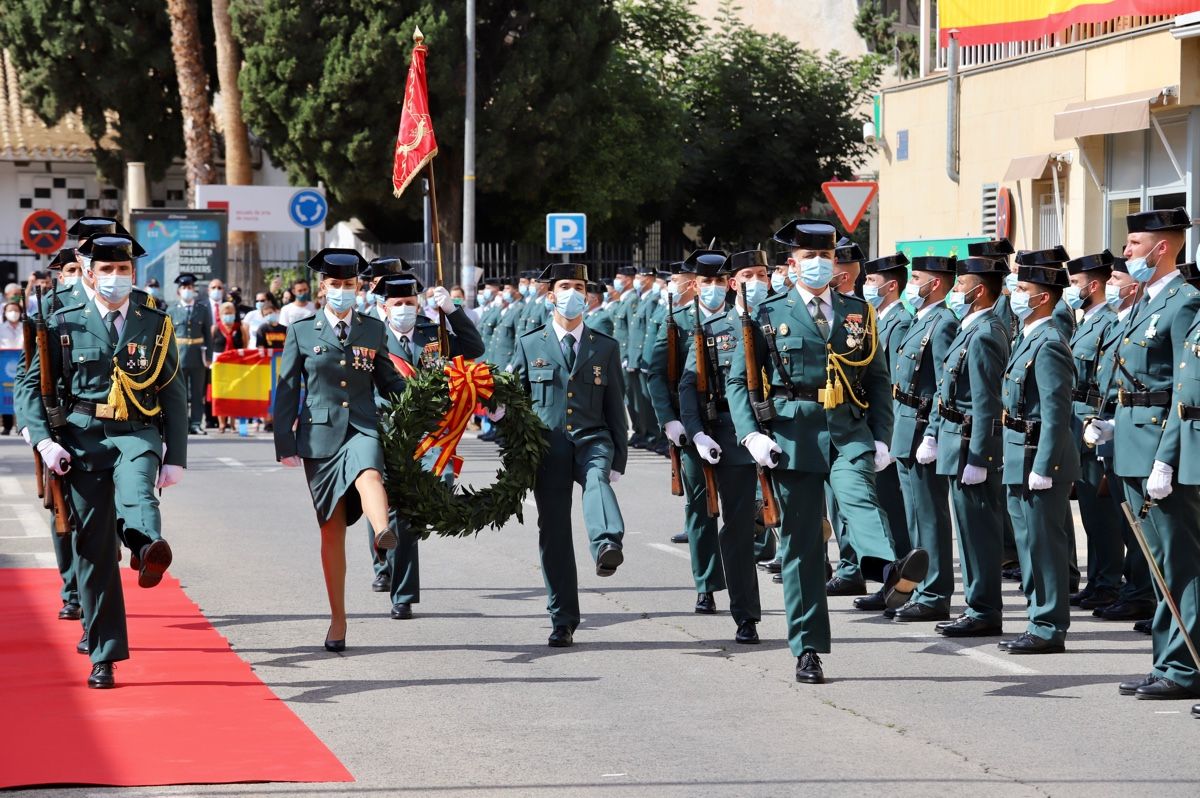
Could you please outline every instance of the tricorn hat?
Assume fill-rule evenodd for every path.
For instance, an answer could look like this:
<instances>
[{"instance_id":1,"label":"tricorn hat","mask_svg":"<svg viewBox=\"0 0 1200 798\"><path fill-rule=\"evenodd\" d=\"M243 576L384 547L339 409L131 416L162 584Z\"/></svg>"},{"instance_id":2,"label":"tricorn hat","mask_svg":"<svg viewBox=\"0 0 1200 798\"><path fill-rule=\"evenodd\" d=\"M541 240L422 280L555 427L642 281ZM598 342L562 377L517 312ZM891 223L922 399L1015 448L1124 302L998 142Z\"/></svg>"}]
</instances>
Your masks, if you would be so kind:
<instances>
[{"instance_id":1,"label":"tricorn hat","mask_svg":"<svg viewBox=\"0 0 1200 798\"><path fill-rule=\"evenodd\" d=\"M727 261L727 270L732 273L748 268L756 268L760 267L770 269L767 253L763 250L759 249L755 249L730 254Z\"/></svg>"},{"instance_id":2,"label":"tricorn hat","mask_svg":"<svg viewBox=\"0 0 1200 798\"><path fill-rule=\"evenodd\" d=\"M835 248L835 258L837 263L852 263L856 262L860 264L866 259L859 245L846 237L843 237L837 241Z\"/></svg>"},{"instance_id":3,"label":"tricorn hat","mask_svg":"<svg viewBox=\"0 0 1200 798\"><path fill-rule=\"evenodd\" d=\"M724 274L728 274L727 267L729 256L726 252L719 250L699 249L692 251L683 262L682 271L706 277L713 277Z\"/></svg>"},{"instance_id":4,"label":"tricorn hat","mask_svg":"<svg viewBox=\"0 0 1200 798\"><path fill-rule=\"evenodd\" d=\"M834 250L837 237L837 230L830 224L820 220L812 220L796 219L790 221L778 230L773 237L774 241L791 249Z\"/></svg>"},{"instance_id":5,"label":"tricorn hat","mask_svg":"<svg viewBox=\"0 0 1200 798\"><path fill-rule=\"evenodd\" d=\"M1066 267L1070 275L1078 274L1083 272L1104 269L1111 270L1115 257L1106 249L1100 253L1084 256L1067 262Z\"/></svg>"},{"instance_id":6,"label":"tricorn hat","mask_svg":"<svg viewBox=\"0 0 1200 798\"><path fill-rule=\"evenodd\" d=\"M1021 265L1018 269L1018 281L1048 286L1054 286L1064 288L1069 285L1068 271L1059 264L1052 264L1048 265Z\"/></svg>"},{"instance_id":7,"label":"tricorn hat","mask_svg":"<svg viewBox=\"0 0 1200 798\"><path fill-rule=\"evenodd\" d=\"M1010 241L1006 238L980 242L968 243L968 253L970 257L980 257L994 259L1006 259L1010 255L1014 254L1014 249Z\"/></svg>"},{"instance_id":8,"label":"tricorn hat","mask_svg":"<svg viewBox=\"0 0 1200 798\"><path fill-rule=\"evenodd\" d=\"M917 256L910 261L912 271L920 271L938 273L947 273L954 274L957 270L957 258L953 256Z\"/></svg>"},{"instance_id":9,"label":"tricorn hat","mask_svg":"<svg viewBox=\"0 0 1200 798\"><path fill-rule=\"evenodd\" d=\"M364 279L370 280L382 277L412 271L411 266L401 257L378 257L371 260L360 276Z\"/></svg>"},{"instance_id":10,"label":"tricorn hat","mask_svg":"<svg viewBox=\"0 0 1200 798\"><path fill-rule=\"evenodd\" d=\"M1143 211L1126 215L1128 233L1175 231L1188 230L1193 223L1185 208L1177 207L1172 209Z\"/></svg>"},{"instance_id":11,"label":"tricorn hat","mask_svg":"<svg viewBox=\"0 0 1200 798\"><path fill-rule=\"evenodd\" d=\"M617 267L616 274L624 276L634 276L637 272L637 268L631 265Z\"/></svg>"},{"instance_id":12,"label":"tricorn hat","mask_svg":"<svg viewBox=\"0 0 1200 798\"><path fill-rule=\"evenodd\" d=\"M557 280L579 280L587 282L588 278L587 266L580 263L569 263L557 262L549 265L543 270L537 280L548 283L552 286ZM652 268L650 274L655 273Z\"/></svg>"},{"instance_id":13,"label":"tricorn hat","mask_svg":"<svg viewBox=\"0 0 1200 798\"><path fill-rule=\"evenodd\" d=\"M1200 280L1200 269L1195 262L1179 264L1177 268L1184 280L1193 285Z\"/></svg>"},{"instance_id":14,"label":"tricorn hat","mask_svg":"<svg viewBox=\"0 0 1200 798\"><path fill-rule=\"evenodd\" d=\"M59 270L66 266L76 262L76 249L73 247L68 247L60 250L48 264L48 268L52 270Z\"/></svg>"},{"instance_id":15,"label":"tricorn hat","mask_svg":"<svg viewBox=\"0 0 1200 798\"><path fill-rule=\"evenodd\" d=\"M108 262L132 261L145 255L145 251L131 236L123 234L102 234L92 235L77 248L77 254L83 258Z\"/></svg>"},{"instance_id":16,"label":"tricorn hat","mask_svg":"<svg viewBox=\"0 0 1200 798\"><path fill-rule=\"evenodd\" d=\"M420 296L424 291L424 287L417 276L411 272L386 275L373 289L373 293L389 298L413 297Z\"/></svg>"},{"instance_id":17,"label":"tricorn hat","mask_svg":"<svg viewBox=\"0 0 1200 798\"><path fill-rule=\"evenodd\" d=\"M182 286L190 286L195 284L197 279L195 274L190 273L180 273L174 280L175 284Z\"/></svg>"},{"instance_id":18,"label":"tricorn hat","mask_svg":"<svg viewBox=\"0 0 1200 798\"><path fill-rule=\"evenodd\" d=\"M1006 262L984 257L970 257L957 261L956 274L961 275L985 275L989 274L998 275L1006 275L1009 271Z\"/></svg>"},{"instance_id":19,"label":"tricorn hat","mask_svg":"<svg viewBox=\"0 0 1200 798\"><path fill-rule=\"evenodd\" d=\"M873 274L906 268L910 262L905 253L895 253L897 254L882 257L868 261L863 264L863 269L866 274Z\"/></svg>"},{"instance_id":20,"label":"tricorn hat","mask_svg":"<svg viewBox=\"0 0 1200 798\"><path fill-rule=\"evenodd\" d=\"M130 236L130 234L117 219L109 217L93 216L84 216L76 220L67 231L68 235L79 240L85 239L98 234L113 234Z\"/></svg>"},{"instance_id":21,"label":"tricorn hat","mask_svg":"<svg viewBox=\"0 0 1200 798\"><path fill-rule=\"evenodd\" d=\"M1021 251L1016 254L1016 263L1020 266L1059 266L1070 260L1070 257L1062 245L1057 245L1051 248L1042 250L1029 250Z\"/></svg>"},{"instance_id":22,"label":"tricorn hat","mask_svg":"<svg viewBox=\"0 0 1200 798\"><path fill-rule=\"evenodd\" d=\"M346 279L357 278L360 273L364 272L369 264L357 250L345 248L324 248L314 255L308 262L308 267L313 271L334 279Z\"/></svg>"}]
</instances>

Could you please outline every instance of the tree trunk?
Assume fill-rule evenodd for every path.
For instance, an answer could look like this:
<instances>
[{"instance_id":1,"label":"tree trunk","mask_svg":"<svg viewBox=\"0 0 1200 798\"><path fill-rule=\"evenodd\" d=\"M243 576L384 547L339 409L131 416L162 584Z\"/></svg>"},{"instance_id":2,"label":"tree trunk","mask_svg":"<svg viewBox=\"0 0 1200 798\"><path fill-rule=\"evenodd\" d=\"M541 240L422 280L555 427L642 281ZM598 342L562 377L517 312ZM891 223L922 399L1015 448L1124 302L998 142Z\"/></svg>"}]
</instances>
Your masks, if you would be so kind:
<instances>
[{"instance_id":1,"label":"tree trunk","mask_svg":"<svg viewBox=\"0 0 1200 798\"><path fill-rule=\"evenodd\" d=\"M180 93L185 147L185 166L187 185L187 201L189 206L195 206L195 186L211 183L215 176L212 133L212 119L198 18L196 0L167 0L167 9L171 28L172 50Z\"/></svg>"},{"instance_id":2,"label":"tree trunk","mask_svg":"<svg viewBox=\"0 0 1200 798\"><path fill-rule=\"evenodd\" d=\"M253 177L248 132L242 113L242 97L238 81L241 64L241 54L233 34L228 0L212 0L212 10L216 43L217 67L221 97L220 110L225 147L225 183L231 185L252 185ZM256 233L248 231L229 231L230 282L242 287L244 296L251 294L262 284L262 280Z\"/></svg>"}]
</instances>

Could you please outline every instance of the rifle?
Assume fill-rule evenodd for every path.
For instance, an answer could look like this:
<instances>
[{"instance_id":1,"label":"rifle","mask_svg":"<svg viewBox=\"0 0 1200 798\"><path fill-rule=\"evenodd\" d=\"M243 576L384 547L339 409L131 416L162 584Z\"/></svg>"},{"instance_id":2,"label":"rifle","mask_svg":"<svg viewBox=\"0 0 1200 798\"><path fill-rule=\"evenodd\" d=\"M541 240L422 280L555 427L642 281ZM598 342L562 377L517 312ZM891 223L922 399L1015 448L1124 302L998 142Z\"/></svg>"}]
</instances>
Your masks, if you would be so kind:
<instances>
[{"instance_id":1,"label":"rifle","mask_svg":"<svg viewBox=\"0 0 1200 798\"><path fill-rule=\"evenodd\" d=\"M668 311L666 332L667 348L667 371L668 387L673 403L677 403L678 389L680 374L678 327L673 317L674 309L673 298L668 291ZM671 493L675 496L684 496L682 481L680 455L678 447L672 442L668 442L668 453L671 471Z\"/></svg>"},{"instance_id":2,"label":"rifle","mask_svg":"<svg viewBox=\"0 0 1200 798\"><path fill-rule=\"evenodd\" d=\"M32 366L36 331L33 319L24 310L24 304L22 310L24 362L26 373ZM33 448L36 488L37 497L41 499L45 498L45 488L42 457L35 447Z\"/></svg>"},{"instance_id":3,"label":"rifle","mask_svg":"<svg viewBox=\"0 0 1200 798\"><path fill-rule=\"evenodd\" d=\"M748 302L746 285L743 281L740 287L744 313L741 318L743 344L747 374L747 390L749 394L751 407L760 433L769 434L766 426L775 416L773 405L769 399L765 398L762 381L762 372L757 359L754 334L754 325L750 317L750 306ZM780 523L779 506L772 473L755 464L763 501L763 523L767 528L778 527Z\"/></svg>"},{"instance_id":4,"label":"rifle","mask_svg":"<svg viewBox=\"0 0 1200 798\"><path fill-rule=\"evenodd\" d=\"M34 321L36 345L39 358L39 376L40 390L48 424L53 437L53 431L66 425L66 414L59 401L53 373L47 324L43 313ZM55 530L58 535L64 535L73 530L72 522L63 487L62 478L51 469L48 464L43 463L44 497L44 506L53 511L55 518ZM43 308L42 288L37 287L37 306Z\"/></svg>"},{"instance_id":5,"label":"rifle","mask_svg":"<svg viewBox=\"0 0 1200 798\"><path fill-rule=\"evenodd\" d=\"M696 389L702 399L701 414L701 421L707 435L710 423L717 418L716 399L709 380L707 352L704 335L700 320L699 296L694 297L694 307L695 321L693 334L696 357ZM714 467L709 463L700 457L707 498L707 511L709 516L714 518L719 517L719 500Z\"/></svg>"},{"instance_id":6,"label":"rifle","mask_svg":"<svg viewBox=\"0 0 1200 798\"><path fill-rule=\"evenodd\" d=\"M1166 582L1165 575L1153 554L1145 537L1142 522L1147 516L1154 503L1148 496L1136 516L1129 502L1123 502L1121 506L1132 531L1150 568L1150 572L1162 595L1177 625L1181 635L1194 662L1200 663L1200 657L1195 642L1191 639L1177 603Z\"/></svg>"}]
</instances>

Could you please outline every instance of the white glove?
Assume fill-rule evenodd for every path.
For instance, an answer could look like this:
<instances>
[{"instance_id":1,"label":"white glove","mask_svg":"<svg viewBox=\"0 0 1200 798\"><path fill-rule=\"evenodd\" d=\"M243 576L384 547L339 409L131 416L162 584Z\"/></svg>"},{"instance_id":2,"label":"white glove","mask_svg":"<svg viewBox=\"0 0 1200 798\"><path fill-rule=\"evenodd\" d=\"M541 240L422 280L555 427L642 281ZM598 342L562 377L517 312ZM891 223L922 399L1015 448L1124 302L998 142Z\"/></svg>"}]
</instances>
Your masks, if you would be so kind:
<instances>
[{"instance_id":1,"label":"white glove","mask_svg":"<svg viewBox=\"0 0 1200 798\"><path fill-rule=\"evenodd\" d=\"M487 411L487 417L492 422L497 422L503 419L506 413L506 407L503 405L499 405L496 409Z\"/></svg>"},{"instance_id":2,"label":"white glove","mask_svg":"<svg viewBox=\"0 0 1200 798\"><path fill-rule=\"evenodd\" d=\"M1053 480L1049 477L1043 476L1031 471L1028 478L1028 488L1033 491L1039 491L1049 489L1053 484Z\"/></svg>"},{"instance_id":3,"label":"white glove","mask_svg":"<svg viewBox=\"0 0 1200 798\"><path fill-rule=\"evenodd\" d=\"M610 470L609 476L610 484L615 484L618 482L622 475L621 473L614 470Z\"/></svg>"},{"instance_id":4,"label":"white glove","mask_svg":"<svg viewBox=\"0 0 1200 798\"><path fill-rule=\"evenodd\" d=\"M452 313L457 309L447 289L442 286L434 287L431 298L432 302L447 315Z\"/></svg>"},{"instance_id":5,"label":"white glove","mask_svg":"<svg viewBox=\"0 0 1200 798\"><path fill-rule=\"evenodd\" d=\"M962 476L960 481L962 485L969 486L983 483L987 478L988 472L986 468L970 465L966 465L963 470Z\"/></svg>"},{"instance_id":6,"label":"white glove","mask_svg":"<svg viewBox=\"0 0 1200 798\"><path fill-rule=\"evenodd\" d=\"M182 480L184 468L176 465L162 465L156 484L156 487L160 489L170 487L179 484Z\"/></svg>"},{"instance_id":7,"label":"white glove","mask_svg":"<svg viewBox=\"0 0 1200 798\"><path fill-rule=\"evenodd\" d=\"M46 438L38 443L36 449L41 455L44 463L56 474L60 476L65 475L70 469L71 454L63 447L50 438Z\"/></svg>"},{"instance_id":8,"label":"white glove","mask_svg":"<svg viewBox=\"0 0 1200 798\"><path fill-rule=\"evenodd\" d=\"M1169 496L1173 490L1172 480L1173 474L1173 468L1165 463L1155 460L1151 472L1147 480L1146 487L1147 493L1150 498L1157 501Z\"/></svg>"},{"instance_id":9,"label":"white glove","mask_svg":"<svg viewBox=\"0 0 1200 798\"><path fill-rule=\"evenodd\" d=\"M754 431L743 440L743 444L748 450L755 461L760 467L771 468L778 464L778 455L782 453L782 449L771 437Z\"/></svg>"},{"instance_id":10,"label":"white glove","mask_svg":"<svg viewBox=\"0 0 1200 798\"><path fill-rule=\"evenodd\" d=\"M879 441L875 441L874 471L877 473L885 469L893 460L888 445Z\"/></svg>"},{"instance_id":11,"label":"white glove","mask_svg":"<svg viewBox=\"0 0 1200 798\"><path fill-rule=\"evenodd\" d=\"M511 363L507 365L506 364L505 369L504 369L506 373L512 373L514 369L513 365Z\"/></svg>"},{"instance_id":12,"label":"white glove","mask_svg":"<svg viewBox=\"0 0 1200 798\"><path fill-rule=\"evenodd\" d=\"M1085 443L1093 447L1113 439L1113 423L1109 421L1094 419L1085 427L1083 434L1083 439Z\"/></svg>"},{"instance_id":13,"label":"white glove","mask_svg":"<svg viewBox=\"0 0 1200 798\"><path fill-rule=\"evenodd\" d=\"M711 437L701 432L696 434L693 440L699 455L702 459L711 464L715 465L719 462L722 450L720 446Z\"/></svg>"},{"instance_id":14,"label":"white glove","mask_svg":"<svg viewBox=\"0 0 1200 798\"><path fill-rule=\"evenodd\" d=\"M26 443L28 445L32 445L30 435L27 427L23 427L19 433Z\"/></svg>"},{"instance_id":15,"label":"white glove","mask_svg":"<svg viewBox=\"0 0 1200 798\"><path fill-rule=\"evenodd\" d=\"M927 465L935 462L937 458L937 441L935 437L925 435L915 454L915 458L918 464Z\"/></svg>"},{"instance_id":16,"label":"white glove","mask_svg":"<svg viewBox=\"0 0 1200 798\"><path fill-rule=\"evenodd\" d=\"M280 462L284 467L291 468L295 468L301 466L302 462L300 456L291 456L282 458Z\"/></svg>"},{"instance_id":17,"label":"white glove","mask_svg":"<svg viewBox=\"0 0 1200 798\"><path fill-rule=\"evenodd\" d=\"M664 426L664 433L673 444L678 447L686 444L686 430L680 421L676 420L668 421Z\"/></svg>"}]
</instances>

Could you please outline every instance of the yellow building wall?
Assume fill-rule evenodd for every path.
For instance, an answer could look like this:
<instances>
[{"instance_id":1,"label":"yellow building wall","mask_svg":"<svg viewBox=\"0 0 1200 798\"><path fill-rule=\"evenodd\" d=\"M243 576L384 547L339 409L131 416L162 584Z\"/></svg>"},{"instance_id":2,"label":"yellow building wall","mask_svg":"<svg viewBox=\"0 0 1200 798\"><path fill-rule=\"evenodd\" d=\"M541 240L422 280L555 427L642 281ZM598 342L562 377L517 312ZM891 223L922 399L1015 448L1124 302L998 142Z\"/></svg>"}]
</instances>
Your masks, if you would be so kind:
<instances>
[{"instance_id":1,"label":"yellow building wall","mask_svg":"<svg viewBox=\"0 0 1200 798\"><path fill-rule=\"evenodd\" d=\"M994 68L961 71L959 183L954 183L946 173L947 83L943 78L886 91L883 96L884 143L877 158L879 182L879 254L894 252L897 240L958 237L982 234L982 186L993 183L1008 187L1021 204L1012 237L1015 247L1032 248L1036 242L1037 193L1050 192L1050 180L1032 187L1029 180L1007 183L1002 180L1012 158L1049 153L1070 153L1073 162L1059 173L1064 199L1064 245L1074 257L1103 248L1104 198L1079 157L1079 142L1054 140L1054 115L1073 102L1096 99L1180 84L1181 96L1191 99L1197 91L1195 69L1181 69L1182 58L1195 66L1197 49L1188 41L1186 50L1166 30ZM1105 181L1103 136L1081 140L1100 180ZM908 129L909 147L908 161L896 161L897 132Z\"/></svg>"}]
</instances>

